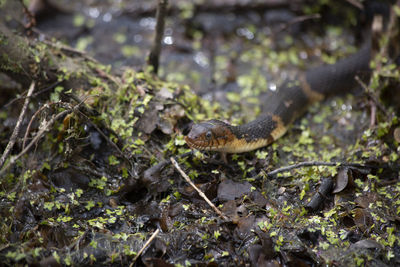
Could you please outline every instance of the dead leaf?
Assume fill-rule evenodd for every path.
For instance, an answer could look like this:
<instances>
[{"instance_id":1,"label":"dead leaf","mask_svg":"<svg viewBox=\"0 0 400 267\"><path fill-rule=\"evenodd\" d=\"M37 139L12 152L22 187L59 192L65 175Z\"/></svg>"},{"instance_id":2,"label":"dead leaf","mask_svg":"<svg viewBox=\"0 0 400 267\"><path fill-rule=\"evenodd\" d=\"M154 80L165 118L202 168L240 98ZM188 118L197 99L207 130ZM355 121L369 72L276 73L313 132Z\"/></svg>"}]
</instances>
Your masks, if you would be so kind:
<instances>
[{"instance_id":1,"label":"dead leaf","mask_svg":"<svg viewBox=\"0 0 400 267\"><path fill-rule=\"evenodd\" d=\"M365 209L359 208L357 208L353 210L354 217L353 215L353 220L357 227L361 229L362 232L366 232L373 224L373 219L370 213Z\"/></svg>"},{"instance_id":2,"label":"dead leaf","mask_svg":"<svg viewBox=\"0 0 400 267\"><path fill-rule=\"evenodd\" d=\"M218 191L218 197L220 201L224 201L233 200L251 192L251 184L247 182L241 183L235 182L231 180L227 179L225 180L219 184Z\"/></svg>"},{"instance_id":3,"label":"dead leaf","mask_svg":"<svg viewBox=\"0 0 400 267\"><path fill-rule=\"evenodd\" d=\"M379 196L376 193L372 192L368 192L364 195L360 196L355 199L355 202L359 207L364 208L368 208L370 204L370 203L374 203L378 200Z\"/></svg>"},{"instance_id":4,"label":"dead leaf","mask_svg":"<svg viewBox=\"0 0 400 267\"><path fill-rule=\"evenodd\" d=\"M337 173L335 187L333 191L334 194L338 193L342 191L350 184L352 184L353 181L352 172L351 170L347 168L342 168L344 169L339 170L338 175Z\"/></svg>"},{"instance_id":5,"label":"dead leaf","mask_svg":"<svg viewBox=\"0 0 400 267\"><path fill-rule=\"evenodd\" d=\"M253 234L252 232L253 228L255 225L255 218L252 214L252 216L240 218L238 222L237 226L234 231L234 232L239 239L242 240L246 239L249 235Z\"/></svg>"},{"instance_id":6,"label":"dead leaf","mask_svg":"<svg viewBox=\"0 0 400 267\"><path fill-rule=\"evenodd\" d=\"M223 204L223 206L221 210L224 215L228 217L235 223L237 223L239 218L237 210L236 202L233 200L229 200Z\"/></svg>"}]
</instances>

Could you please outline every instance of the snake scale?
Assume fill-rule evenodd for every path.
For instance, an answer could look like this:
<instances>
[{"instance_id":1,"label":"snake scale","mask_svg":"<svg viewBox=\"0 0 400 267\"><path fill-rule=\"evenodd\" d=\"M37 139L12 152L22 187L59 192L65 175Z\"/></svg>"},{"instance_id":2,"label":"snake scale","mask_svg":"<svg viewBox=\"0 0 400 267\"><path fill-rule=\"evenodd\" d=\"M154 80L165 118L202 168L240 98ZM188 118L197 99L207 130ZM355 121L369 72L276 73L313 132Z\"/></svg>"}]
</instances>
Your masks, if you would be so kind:
<instances>
[{"instance_id":1,"label":"snake scale","mask_svg":"<svg viewBox=\"0 0 400 267\"><path fill-rule=\"evenodd\" d=\"M186 143L192 148L209 151L217 151L225 153L238 153L245 152L269 145L286 133L289 125L306 111L308 106L329 96L347 92L358 83L355 80L356 75L364 75L369 73L369 64L371 56L371 39L367 37L360 49L355 53L341 60L334 64L320 66L313 68L298 76L295 80L285 82L276 92L268 91L266 101L262 103L263 109L263 114L248 123L236 126L217 120L211 120L198 123L193 125L189 133L185 138Z\"/></svg>"}]
</instances>

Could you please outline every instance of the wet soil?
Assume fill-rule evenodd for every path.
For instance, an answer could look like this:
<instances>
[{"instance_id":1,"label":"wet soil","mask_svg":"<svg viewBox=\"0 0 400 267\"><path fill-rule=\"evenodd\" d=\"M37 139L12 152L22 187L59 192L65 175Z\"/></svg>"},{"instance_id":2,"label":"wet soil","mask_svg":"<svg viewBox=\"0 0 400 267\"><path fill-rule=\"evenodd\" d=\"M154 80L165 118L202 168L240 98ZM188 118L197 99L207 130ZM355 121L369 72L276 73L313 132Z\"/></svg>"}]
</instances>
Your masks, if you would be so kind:
<instances>
[{"instance_id":1,"label":"wet soil","mask_svg":"<svg viewBox=\"0 0 400 267\"><path fill-rule=\"evenodd\" d=\"M41 141L1 178L0 207L1 218L0 261L5 265L57 266L61 265L134 266L312 266L330 265L351 266L393 266L400 263L400 238L398 225L400 220L399 143L394 134L400 125L393 107L385 104L383 111L377 108L376 122L371 126L372 99L363 90L355 89L350 95L331 98L313 106L305 116L297 120L286 135L269 147L239 155L229 155L227 164L215 153L191 153L182 137L193 121L220 118L236 124L252 120L262 110L261 95L268 90L278 90L281 83L310 67L335 61L356 51L360 44L359 11L347 2L331 4L296 1L259 1L246 5L240 1L202 2L194 4L183 1L172 2L166 24L159 79L147 71L146 58L154 38L155 18L155 1L53 1L50 11L37 18L36 32L41 40L55 38L110 68L110 75L121 77L119 90L110 91L100 81L90 88L60 88L66 91L70 89L79 96L91 96L94 114L73 114L64 118ZM1 110L1 147L3 151L21 109L19 104L4 105ZM181 176L168 159L173 156L198 187L223 213L222 219ZM305 161L340 162L355 163L363 166L313 166L293 169L273 175L267 173L281 167ZM29 111L31 117L45 101L67 98L56 87L45 99L33 99ZM59 109L55 104L33 122L33 131L40 129L40 122ZM136 255L156 230L158 235L136 260ZM326 178L334 183L329 191L319 191ZM311 209L308 205L317 194L321 202ZM10 94L5 103L17 96Z\"/></svg>"}]
</instances>

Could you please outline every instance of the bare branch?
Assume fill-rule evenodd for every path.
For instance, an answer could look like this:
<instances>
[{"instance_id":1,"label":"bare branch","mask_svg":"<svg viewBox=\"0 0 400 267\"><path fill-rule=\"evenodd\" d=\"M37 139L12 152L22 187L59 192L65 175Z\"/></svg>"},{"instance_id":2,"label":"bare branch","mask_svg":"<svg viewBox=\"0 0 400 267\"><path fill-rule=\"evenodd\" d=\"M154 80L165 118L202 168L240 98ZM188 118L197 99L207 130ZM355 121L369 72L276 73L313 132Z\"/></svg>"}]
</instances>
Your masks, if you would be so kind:
<instances>
[{"instance_id":1,"label":"bare branch","mask_svg":"<svg viewBox=\"0 0 400 267\"><path fill-rule=\"evenodd\" d=\"M49 131L51 126L59 119L68 114L76 111L83 102L82 100L82 102L71 108L67 110L65 110L55 115L53 115L51 119L41 128L37 134L29 144L17 155L13 157L12 156L10 160L0 171L0 179L1 179L3 175L4 175L8 168L15 164L16 161L23 155L29 151L29 149L41 139L47 131Z\"/></svg>"},{"instance_id":2,"label":"bare branch","mask_svg":"<svg viewBox=\"0 0 400 267\"><path fill-rule=\"evenodd\" d=\"M143 246L134 258L132 262L129 266L130 267L132 267L139 257L143 252L144 251L146 247L148 247L158 234L160 230L158 228L152 235L150 238Z\"/></svg>"},{"instance_id":3,"label":"bare branch","mask_svg":"<svg viewBox=\"0 0 400 267\"><path fill-rule=\"evenodd\" d=\"M164 33L165 19L167 11L168 0L159 0L158 4L156 18L157 19L156 26L156 33L153 45L149 56L148 63L149 64L154 67L153 68L153 72L157 75L159 64L159 56L160 58L162 40Z\"/></svg>"},{"instance_id":4,"label":"bare branch","mask_svg":"<svg viewBox=\"0 0 400 267\"><path fill-rule=\"evenodd\" d=\"M198 193L207 203L222 219L227 220L227 218L207 197L191 180L185 172L181 169L179 165L173 157L170 158L170 159L174 166L180 173L183 177Z\"/></svg>"},{"instance_id":5,"label":"bare branch","mask_svg":"<svg viewBox=\"0 0 400 267\"><path fill-rule=\"evenodd\" d=\"M2 155L0 159L0 168L2 167L8 155L12 149L15 143L21 127L23 119L24 119L28 104L29 104L30 98L35 88L35 82L33 81L30 86L27 96L25 99L24 104L17 122L13 132L5 150Z\"/></svg>"},{"instance_id":6,"label":"bare branch","mask_svg":"<svg viewBox=\"0 0 400 267\"><path fill-rule=\"evenodd\" d=\"M51 104L52 105L59 104L56 102L50 102L52 103L47 103L45 104L36 111L29 122L24 136L22 148L23 150L25 147L26 143L31 126L34 120L39 114L42 111L46 108L49 108Z\"/></svg>"},{"instance_id":7,"label":"bare branch","mask_svg":"<svg viewBox=\"0 0 400 267\"><path fill-rule=\"evenodd\" d=\"M323 179L320 186L318 190L311 199L309 203L305 206L308 210L313 211L317 211L318 209L327 197L332 191L333 187L334 184L332 179L330 178L326 178L324 179Z\"/></svg>"},{"instance_id":8,"label":"bare branch","mask_svg":"<svg viewBox=\"0 0 400 267\"><path fill-rule=\"evenodd\" d=\"M287 23L283 24L274 34L276 34L283 31L288 29L291 26L295 24L300 23L307 20L318 19L322 18L320 14L310 14L312 15L307 15L295 17L295 18L291 20Z\"/></svg>"}]
</instances>

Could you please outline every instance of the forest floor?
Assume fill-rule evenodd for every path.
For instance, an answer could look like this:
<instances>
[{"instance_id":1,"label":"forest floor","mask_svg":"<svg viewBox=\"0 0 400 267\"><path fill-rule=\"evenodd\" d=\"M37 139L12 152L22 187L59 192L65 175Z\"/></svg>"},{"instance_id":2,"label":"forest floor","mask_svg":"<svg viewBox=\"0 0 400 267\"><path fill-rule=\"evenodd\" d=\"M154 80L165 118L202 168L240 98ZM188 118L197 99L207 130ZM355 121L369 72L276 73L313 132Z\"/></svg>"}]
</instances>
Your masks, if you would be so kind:
<instances>
[{"instance_id":1,"label":"forest floor","mask_svg":"<svg viewBox=\"0 0 400 267\"><path fill-rule=\"evenodd\" d=\"M0 151L6 151L23 105L27 104L15 145L0 171L0 262L5 265L25 265L166 266L322 266L394 266L400 264L400 105L399 68L391 51L391 38L398 39L398 23L381 39L381 50L372 65L373 76L348 95L333 97L312 106L306 115L296 121L286 135L270 146L247 153L230 155L225 164L217 153L192 152L183 139L192 123L207 119L221 119L237 125L254 119L262 110L261 96L268 90L279 90L280 84L308 68L336 61L356 52L362 41L359 19L362 12L349 1L258 1L245 5L240 1L173 1L169 8L158 77L145 62L154 38L156 1L79 1L55 0L38 15L35 28L26 29L26 15L19 1L0 1L0 23L12 31L0 30ZM33 57L25 74L24 64L10 64L16 56L8 52L24 47L21 43L12 49L10 42L21 35L28 36L23 53ZM213 204L211 205L184 178L186 174ZM42 71L36 76L29 76L33 69ZM393 13L399 18L400 10L397 6ZM25 98L29 87L33 96Z\"/></svg>"}]
</instances>

